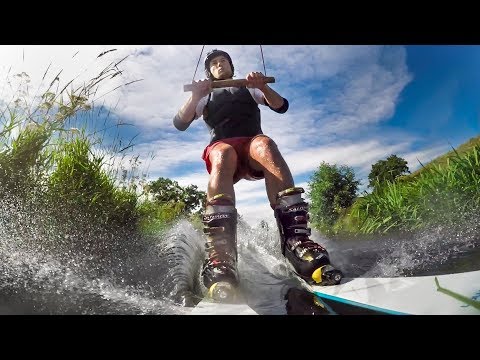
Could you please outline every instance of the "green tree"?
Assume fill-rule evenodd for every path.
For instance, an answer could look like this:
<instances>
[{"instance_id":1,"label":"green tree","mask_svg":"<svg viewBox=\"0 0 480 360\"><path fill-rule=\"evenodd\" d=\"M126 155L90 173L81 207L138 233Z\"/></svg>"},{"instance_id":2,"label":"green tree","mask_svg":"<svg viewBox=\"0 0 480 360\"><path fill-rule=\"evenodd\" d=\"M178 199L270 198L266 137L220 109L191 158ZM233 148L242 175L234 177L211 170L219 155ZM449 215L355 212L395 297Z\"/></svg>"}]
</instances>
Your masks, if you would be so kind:
<instances>
[{"instance_id":1,"label":"green tree","mask_svg":"<svg viewBox=\"0 0 480 360\"><path fill-rule=\"evenodd\" d=\"M199 191L197 185L190 185L186 187L181 187L176 181L166 178L161 177L156 180L149 183L147 187L149 193L153 195L155 201L162 204L171 203L183 203L184 207L183 212L189 214L193 212L196 208L201 206L204 202L206 197L206 193L202 191Z\"/></svg>"},{"instance_id":2,"label":"green tree","mask_svg":"<svg viewBox=\"0 0 480 360\"><path fill-rule=\"evenodd\" d=\"M368 186L374 189L386 181L394 182L396 178L407 173L410 173L406 160L395 155L391 155L385 160L380 160L376 163L372 165L372 170L368 176L369 182Z\"/></svg>"},{"instance_id":3,"label":"green tree","mask_svg":"<svg viewBox=\"0 0 480 360\"><path fill-rule=\"evenodd\" d=\"M318 169L313 174L308 184L309 188L308 194L311 200L310 211L313 225L318 228L322 229L327 229L331 227L345 209L352 205L357 193L360 182L355 179L354 171L349 167L345 165L338 166L322 162Z\"/></svg>"}]
</instances>

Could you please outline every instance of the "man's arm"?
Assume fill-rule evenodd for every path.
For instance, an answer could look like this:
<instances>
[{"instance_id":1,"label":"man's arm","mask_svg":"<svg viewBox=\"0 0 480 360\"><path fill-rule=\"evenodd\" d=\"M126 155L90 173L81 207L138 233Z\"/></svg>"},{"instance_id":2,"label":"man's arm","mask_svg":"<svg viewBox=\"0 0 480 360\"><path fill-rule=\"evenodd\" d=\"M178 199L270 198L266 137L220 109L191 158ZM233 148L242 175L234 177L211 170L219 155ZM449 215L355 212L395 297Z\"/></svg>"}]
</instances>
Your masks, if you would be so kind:
<instances>
[{"instance_id":1,"label":"man's arm","mask_svg":"<svg viewBox=\"0 0 480 360\"><path fill-rule=\"evenodd\" d=\"M176 114L173 119L173 123L176 128L181 131L185 131L190 125L196 117L196 108L200 99L194 99L192 95Z\"/></svg>"},{"instance_id":2,"label":"man's arm","mask_svg":"<svg viewBox=\"0 0 480 360\"><path fill-rule=\"evenodd\" d=\"M269 106L273 110L279 113L283 113L287 111L289 106L288 101L271 88L263 81L264 75L259 72L252 72L247 75L246 80L248 80L249 84L247 87L254 88L258 88L263 93L266 104L265 105Z\"/></svg>"},{"instance_id":3,"label":"man's arm","mask_svg":"<svg viewBox=\"0 0 480 360\"><path fill-rule=\"evenodd\" d=\"M271 109L278 113L285 113L288 109L289 105L288 101L271 88L266 84L262 91L263 92L266 103Z\"/></svg>"},{"instance_id":4,"label":"man's arm","mask_svg":"<svg viewBox=\"0 0 480 360\"><path fill-rule=\"evenodd\" d=\"M181 108L173 118L173 123L176 128L181 131L185 131L190 125L197 117L196 108L201 99L207 95L211 90L211 80L200 80L192 83L193 86L192 90L192 94L185 104Z\"/></svg>"}]
</instances>

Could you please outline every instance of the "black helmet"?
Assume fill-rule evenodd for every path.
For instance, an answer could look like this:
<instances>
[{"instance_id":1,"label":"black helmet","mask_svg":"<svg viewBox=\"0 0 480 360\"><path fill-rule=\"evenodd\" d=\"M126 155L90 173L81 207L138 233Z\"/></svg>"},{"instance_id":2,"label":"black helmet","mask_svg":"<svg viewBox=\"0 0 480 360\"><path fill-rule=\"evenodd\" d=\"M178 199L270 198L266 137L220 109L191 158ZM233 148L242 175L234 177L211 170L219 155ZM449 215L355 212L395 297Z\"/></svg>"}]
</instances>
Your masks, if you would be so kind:
<instances>
[{"instance_id":1,"label":"black helmet","mask_svg":"<svg viewBox=\"0 0 480 360\"><path fill-rule=\"evenodd\" d=\"M205 66L205 73L208 79L215 80L212 75L210 71L210 61L214 58L218 56L225 56L229 62L231 67L232 73L232 77L234 73L234 68L230 55L226 52L221 50L215 49L214 49L207 53L204 64Z\"/></svg>"}]
</instances>

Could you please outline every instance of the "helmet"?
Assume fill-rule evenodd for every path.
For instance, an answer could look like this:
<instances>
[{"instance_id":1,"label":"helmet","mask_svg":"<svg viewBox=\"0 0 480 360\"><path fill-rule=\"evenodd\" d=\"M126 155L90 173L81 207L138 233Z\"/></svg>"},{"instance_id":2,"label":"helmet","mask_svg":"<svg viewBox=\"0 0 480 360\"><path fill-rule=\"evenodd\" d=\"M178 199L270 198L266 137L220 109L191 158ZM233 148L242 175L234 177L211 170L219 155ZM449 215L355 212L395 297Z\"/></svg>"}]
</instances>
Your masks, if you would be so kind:
<instances>
[{"instance_id":1,"label":"helmet","mask_svg":"<svg viewBox=\"0 0 480 360\"><path fill-rule=\"evenodd\" d=\"M214 49L207 53L204 64L205 66L205 73L208 79L214 80L213 76L210 71L210 61L214 58L218 56L225 56L229 62L231 67L232 73L232 77L234 73L234 68L230 55L226 52L221 50L215 49Z\"/></svg>"}]
</instances>

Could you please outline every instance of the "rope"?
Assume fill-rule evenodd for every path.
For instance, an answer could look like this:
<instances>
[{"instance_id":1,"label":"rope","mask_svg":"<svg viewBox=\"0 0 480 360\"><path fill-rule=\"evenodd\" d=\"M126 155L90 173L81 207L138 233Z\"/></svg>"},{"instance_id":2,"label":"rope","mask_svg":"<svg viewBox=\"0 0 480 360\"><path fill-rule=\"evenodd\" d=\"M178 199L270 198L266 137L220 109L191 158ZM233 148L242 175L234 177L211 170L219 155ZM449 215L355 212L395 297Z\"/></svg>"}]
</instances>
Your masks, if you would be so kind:
<instances>
[{"instance_id":1,"label":"rope","mask_svg":"<svg viewBox=\"0 0 480 360\"><path fill-rule=\"evenodd\" d=\"M260 44L260 48L262 59L264 70L264 76L266 76L267 75L265 65L263 53L262 47Z\"/></svg>"},{"instance_id":2,"label":"rope","mask_svg":"<svg viewBox=\"0 0 480 360\"><path fill-rule=\"evenodd\" d=\"M199 64L202 56L205 45L203 45L202 48L197 64L192 80L192 84L194 82L196 74L198 67Z\"/></svg>"},{"instance_id":3,"label":"rope","mask_svg":"<svg viewBox=\"0 0 480 360\"><path fill-rule=\"evenodd\" d=\"M195 79L196 73L198 69L199 64L204 50L205 45L203 45L202 48L200 55L198 59L194 74L192 80L192 84ZM262 60L264 71L264 76L268 75L267 74L266 69L263 52L262 45L260 45L260 48Z\"/></svg>"}]
</instances>

